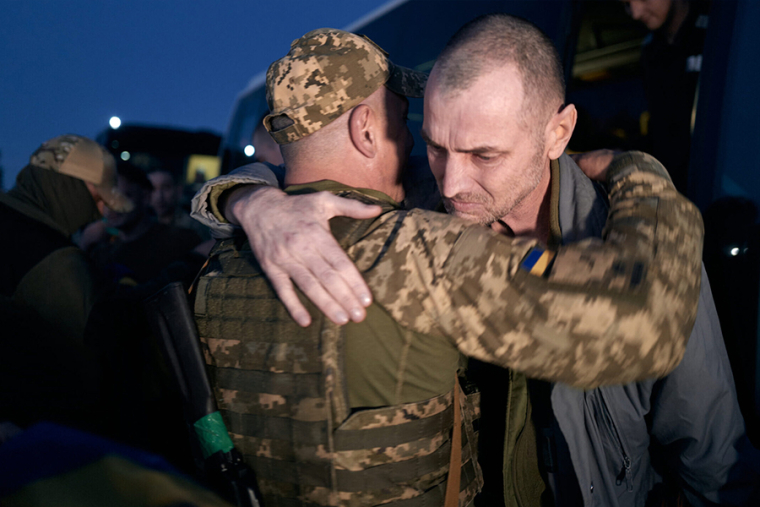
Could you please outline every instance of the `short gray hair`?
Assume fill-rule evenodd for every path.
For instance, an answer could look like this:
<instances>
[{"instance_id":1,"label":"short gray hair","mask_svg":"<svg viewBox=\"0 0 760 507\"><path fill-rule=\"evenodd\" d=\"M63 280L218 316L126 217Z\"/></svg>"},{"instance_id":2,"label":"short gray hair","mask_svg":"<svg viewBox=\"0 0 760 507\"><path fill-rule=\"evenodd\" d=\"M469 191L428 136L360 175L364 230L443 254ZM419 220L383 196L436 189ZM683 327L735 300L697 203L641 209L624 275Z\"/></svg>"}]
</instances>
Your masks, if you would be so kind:
<instances>
[{"instance_id":1,"label":"short gray hair","mask_svg":"<svg viewBox=\"0 0 760 507\"><path fill-rule=\"evenodd\" d=\"M435 65L441 87L454 92L468 89L477 78L496 66L514 64L521 76L524 90L523 117L531 113L539 118L547 118L558 110L565 100L565 83L561 61L553 42L538 28L528 21L502 13L495 13L478 17L466 24L453 35L439 56Z\"/></svg>"}]
</instances>

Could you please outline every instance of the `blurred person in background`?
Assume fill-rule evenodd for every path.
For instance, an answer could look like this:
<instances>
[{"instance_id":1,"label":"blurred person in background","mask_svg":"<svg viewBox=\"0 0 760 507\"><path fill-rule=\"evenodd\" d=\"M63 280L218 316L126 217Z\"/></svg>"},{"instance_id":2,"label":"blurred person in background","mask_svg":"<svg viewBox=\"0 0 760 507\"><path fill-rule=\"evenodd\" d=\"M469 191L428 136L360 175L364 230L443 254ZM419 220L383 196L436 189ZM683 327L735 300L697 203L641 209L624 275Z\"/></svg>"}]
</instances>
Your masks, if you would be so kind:
<instances>
[{"instance_id":1,"label":"blurred person in background","mask_svg":"<svg viewBox=\"0 0 760 507\"><path fill-rule=\"evenodd\" d=\"M161 454L178 466L189 470L190 458L186 447L180 408L161 356L144 315L142 300L172 281L181 281L188 287L206 258L193 250L201 243L200 237L192 230L159 223L149 207L153 186L143 170L127 162L118 161L117 166L117 188L134 204L128 211L119 211L104 207L104 219L93 223L82 233L82 240L95 266L111 286L111 293L97 305L89 330L96 341L100 361L107 366L103 374L108 404L104 411L107 415L108 435L135 446Z\"/></svg>"},{"instance_id":2,"label":"blurred person in background","mask_svg":"<svg viewBox=\"0 0 760 507\"><path fill-rule=\"evenodd\" d=\"M115 158L94 141L78 135L63 135L44 142L17 176L16 186L6 194L0 194L0 233L4 247L0 251L0 420L24 428L43 419L101 434L166 456L181 467L188 461L178 405L173 405L165 372L142 315L140 290L113 285L70 238L85 225L100 219L104 210L123 219L121 225L133 235L148 230L139 218L147 206L144 195L117 175ZM187 249L200 240L190 230ZM193 277L204 259L200 258L192 269ZM138 200L140 205L126 196L127 192ZM144 181L136 186L144 191Z\"/></svg>"},{"instance_id":3,"label":"blurred person in background","mask_svg":"<svg viewBox=\"0 0 760 507\"><path fill-rule=\"evenodd\" d=\"M195 250L202 242L200 236L192 230L162 223L155 219L150 208L154 188L147 175L140 169L126 162L119 162L118 167L118 187L135 205L128 213L105 208L105 229L107 233L103 240L89 247L89 253L95 264L115 282L131 285L146 284L162 275L165 282L179 280L189 284L205 260L205 256ZM171 266L170 272L161 272Z\"/></svg>"},{"instance_id":4,"label":"blurred person in background","mask_svg":"<svg viewBox=\"0 0 760 507\"><path fill-rule=\"evenodd\" d=\"M158 223L193 230L205 241L211 240L209 229L190 217L188 213L180 205L185 187L180 179L168 170L158 170L150 171L147 175L152 185L150 204L156 215ZM214 242L212 242L203 254L207 254Z\"/></svg>"},{"instance_id":5,"label":"blurred person in background","mask_svg":"<svg viewBox=\"0 0 760 507\"><path fill-rule=\"evenodd\" d=\"M83 253L71 241L72 235L83 226L100 218L105 205L122 213L130 213L135 206L116 186L116 171L114 158L94 141L77 135L65 135L48 140L31 156L30 162L18 175L15 187L0 198L0 236L23 248L2 248L0 293L17 304L37 313L42 319L60 330L61 334L72 340L81 340L90 311L97 296L97 277Z\"/></svg>"},{"instance_id":6,"label":"blurred person in background","mask_svg":"<svg viewBox=\"0 0 760 507\"><path fill-rule=\"evenodd\" d=\"M129 212L134 204L116 188L116 171L114 157L92 140L78 135L63 135L46 141L31 155L29 164L18 174L15 187L6 194L0 194L0 233L4 248L0 249L0 327L2 334L0 357L0 420L8 420L22 426L44 418L89 429L98 426L98 404L102 396L101 372L96 353L90 348L85 336L95 305L106 293L107 287L84 253L71 242L72 234L88 223L101 217L104 203L122 212Z\"/></svg>"},{"instance_id":7,"label":"blurred person in background","mask_svg":"<svg viewBox=\"0 0 760 507\"><path fill-rule=\"evenodd\" d=\"M688 175L691 134L696 108L696 95L702 64L702 55L708 21L709 3L701 0L623 0L626 10L632 18L643 23L651 32L644 40L641 59L643 82L650 118L648 123L649 151L667 167L678 190L686 195L688 188Z\"/></svg>"}]
</instances>

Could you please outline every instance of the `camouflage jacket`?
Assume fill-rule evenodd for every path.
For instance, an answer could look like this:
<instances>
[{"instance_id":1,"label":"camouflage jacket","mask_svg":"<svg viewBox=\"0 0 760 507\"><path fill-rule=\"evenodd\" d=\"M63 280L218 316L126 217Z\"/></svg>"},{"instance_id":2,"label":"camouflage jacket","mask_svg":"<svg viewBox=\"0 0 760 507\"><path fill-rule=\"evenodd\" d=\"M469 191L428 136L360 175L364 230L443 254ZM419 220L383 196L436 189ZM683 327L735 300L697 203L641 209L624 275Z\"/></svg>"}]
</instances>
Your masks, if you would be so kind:
<instances>
[{"instance_id":1,"label":"camouflage jacket","mask_svg":"<svg viewBox=\"0 0 760 507\"><path fill-rule=\"evenodd\" d=\"M469 356L518 370L531 377L564 382L583 389L667 375L679 363L695 318L701 274L702 221L697 208L674 190L665 170L653 157L635 151L617 156L610 169L610 219L605 230L606 243L593 238L560 248L549 271L538 277L520 266L529 253L542 251L535 241L502 237L490 230L439 214L419 210L403 211L351 188L335 189L335 193L383 205L386 212L374 220L362 242L347 249L372 288L376 301L404 326L441 337ZM235 231L216 209L216 201L223 191L241 183L275 184L276 180L262 163L252 170L209 181L193 199L193 217L214 229L217 235ZM397 271L406 276L389 276Z\"/></svg>"}]
</instances>

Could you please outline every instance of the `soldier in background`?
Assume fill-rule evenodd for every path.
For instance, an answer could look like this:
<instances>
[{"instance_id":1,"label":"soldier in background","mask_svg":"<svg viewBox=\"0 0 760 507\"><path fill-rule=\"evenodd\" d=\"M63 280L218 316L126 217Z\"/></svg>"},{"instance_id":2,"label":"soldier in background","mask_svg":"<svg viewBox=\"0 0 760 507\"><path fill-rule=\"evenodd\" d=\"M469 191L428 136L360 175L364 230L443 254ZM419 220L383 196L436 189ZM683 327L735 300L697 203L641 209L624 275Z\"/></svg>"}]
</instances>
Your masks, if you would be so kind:
<instances>
[{"instance_id":1,"label":"soldier in background","mask_svg":"<svg viewBox=\"0 0 760 507\"><path fill-rule=\"evenodd\" d=\"M461 353L544 378L586 388L662 375L677 364L683 344L680 333L689 333L699 274L700 228L697 210L675 192L661 166L648 156L628 155L614 159L610 167L613 242L562 246L555 257L533 240L513 240L490 229L449 216L419 210L403 211L398 205L404 198L403 174L412 141L404 120L409 105L402 95L421 96L421 77L392 64L375 44L363 37L323 28L294 41L289 54L273 64L267 75L267 94L271 112L264 122L284 153L288 196L324 191L378 206L380 210L346 205L354 218L332 221L332 233L366 277L376 299L364 312L350 314L355 322L341 329L349 315L333 315L334 324L318 313L286 315L285 299L278 301L246 242L231 238L218 244L197 287L195 313L223 415L234 440L256 472L266 503L286 498L295 505L379 504L470 505L480 484L471 419L455 379ZM649 321L635 337L604 314L614 308L620 320L637 316ZM241 202L234 176L214 189L212 200L230 190L229 203ZM563 152L572 129L554 138L547 149L556 158ZM636 210L631 228L614 219L628 206ZM644 232L650 211L657 215L657 237ZM660 299L638 292L661 286L670 296ZM275 189L256 190L262 203L279 195ZM575 122L571 105L559 122ZM660 207L648 208L646 196L660 198ZM520 470L532 475L537 465L528 461ZM618 266L617 271L597 272L592 266ZM523 443L535 438L526 424ZM654 345L642 358L643 342Z\"/></svg>"},{"instance_id":2,"label":"soldier in background","mask_svg":"<svg viewBox=\"0 0 760 507\"><path fill-rule=\"evenodd\" d=\"M163 454L182 467L189 460L178 406L172 405L167 379L142 316L139 291L129 287L114 287L70 237L89 222L98 223L106 207L126 215L138 208L119 186L115 160L110 153L92 140L78 135L63 135L45 142L31 155L29 164L19 172L14 189L0 196L0 237L4 238L0 256L0 422L9 421L21 428L43 420L87 430Z\"/></svg>"},{"instance_id":3,"label":"soldier in background","mask_svg":"<svg viewBox=\"0 0 760 507\"><path fill-rule=\"evenodd\" d=\"M15 187L0 197L0 236L24 248L10 248L9 242L3 250L3 259L0 263L2 286L0 293L32 311L59 330L60 334L73 341L81 341L91 308L98 296L98 284L97 277L83 253L71 241L71 236L83 226L101 217L105 204L121 212L130 212L135 206L117 187L115 162L112 156L92 140L77 135L64 135L47 141L31 156L29 164L18 174Z\"/></svg>"},{"instance_id":4,"label":"soldier in background","mask_svg":"<svg viewBox=\"0 0 760 507\"><path fill-rule=\"evenodd\" d=\"M42 419L89 429L100 427L99 414L102 392L101 368L95 353L86 341L86 332L96 304L107 290L106 285L83 252L72 243L71 236L84 225L101 217L104 204L125 212L133 208L133 203L116 188L116 171L113 156L89 138L75 135L64 135L46 141L31 155L29 163L18 174L15 186L5 194L0 194L0 237L4 240L0 253L0 328L2 332L0 359L0 420L10 420L21 427Z\"/></svg>"},{"instance_id":5,"label":"soldier in background","mask_svg":"<svg viewBox=\"0 0 760 507\"><path fill-rule=\"evenodd\" d=\"M676 187L680 192L687 193L691 135L696 109L696 94L702 65L704 44L708 23L708 2L701 0L624 0L627 11L632 18L643 23L651 32L644 40L641 59L644 89L650 116L648 125L649 151L667 167Z\"/></svg>"}]
</instances>

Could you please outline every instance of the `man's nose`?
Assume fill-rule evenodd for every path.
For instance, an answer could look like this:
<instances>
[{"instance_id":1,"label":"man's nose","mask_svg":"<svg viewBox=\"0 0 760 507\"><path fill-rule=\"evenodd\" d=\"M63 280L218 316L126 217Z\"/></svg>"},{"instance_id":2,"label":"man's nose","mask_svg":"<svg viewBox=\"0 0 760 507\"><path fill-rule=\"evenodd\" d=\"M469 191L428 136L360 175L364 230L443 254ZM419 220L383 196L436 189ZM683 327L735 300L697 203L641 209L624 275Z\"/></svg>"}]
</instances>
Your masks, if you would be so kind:
<instances>
[{"instance_id":1,"label":"man's nose","mask_svg":"<svg viewBox=\"0 0 760 507\"><path fill-rule=\"evenodd\" d=\"M456 156L447 156L441 165L442 171L439 183L441 195L446 198L451 198L466 191L466 171L462 160Z\"/></svg>"}]
</instances>

